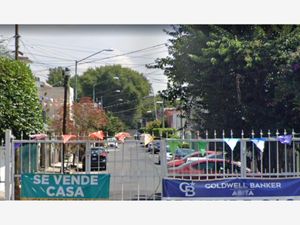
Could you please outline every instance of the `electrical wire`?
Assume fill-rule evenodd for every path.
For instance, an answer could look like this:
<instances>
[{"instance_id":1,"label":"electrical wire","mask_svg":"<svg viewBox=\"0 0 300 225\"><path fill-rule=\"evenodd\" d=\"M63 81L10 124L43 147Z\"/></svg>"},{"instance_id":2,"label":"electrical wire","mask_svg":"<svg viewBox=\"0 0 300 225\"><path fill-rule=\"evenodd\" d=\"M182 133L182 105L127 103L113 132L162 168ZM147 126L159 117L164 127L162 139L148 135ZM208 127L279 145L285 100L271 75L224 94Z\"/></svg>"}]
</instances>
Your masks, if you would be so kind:
<instances>
[{"instance_id":1,"label":"electrical wire","mask_svg":"<svg viewBox=\"0 0 300 225\"><path fill-rule=\"evenodd\" d=\"M94 62L100 61L113 58L119 57L132 54L139 52L146 51L150 49L152 49L166 44L167 43L162 43L160 44L159 44L148 47L142 49L134 50L136 51L131 51L126 53L114 55L113 56L105 57L98 59L93 60L80 63L80 64L84 64Z\"/></svg>"}]
</instances>

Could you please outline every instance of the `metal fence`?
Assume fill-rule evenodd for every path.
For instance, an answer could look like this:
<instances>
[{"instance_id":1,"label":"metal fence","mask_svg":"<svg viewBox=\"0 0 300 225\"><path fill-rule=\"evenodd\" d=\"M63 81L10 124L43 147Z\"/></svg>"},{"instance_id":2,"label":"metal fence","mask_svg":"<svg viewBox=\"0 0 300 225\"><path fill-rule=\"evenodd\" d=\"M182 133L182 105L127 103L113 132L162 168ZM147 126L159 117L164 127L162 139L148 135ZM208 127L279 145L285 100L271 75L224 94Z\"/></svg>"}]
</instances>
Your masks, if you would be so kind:
<instances>
[{"instance_id":1,"label":"metal fence","mask_svg":"<svg viewBox=\"0 0 300 225\"><path fill-rule=\"evenodd\" d=\"M10 184L6 186L6 199L16 200L20 199L21 181L21 175L25 173L45 174L60 173L75 174L110 174L110 194L109 200L159 200L161 197L161 183L162 177L157 154L151 154L139 140L128 140L123 143L118 143L118 146L110 146L107 140L102 141L88 140L84 139L70 140L65 144L64 162L62 162L63 146L63 141L55 138L50 140L20 140L12 139L9 158L12 163L9 169L10 179L5 182ZM98 157L93 161L94 149L103 148L105 145L105 167L103 167L103 158Z\"/></svg>"},{"instance_id":2,"label":"metal fence","mask_svg":"<svg viewBox=\"0 0 300 225\"><path fill-rule=\"evenodd\" d=\"M5 195L4 196L5 190L5 151L4 140L0 140L0 200L3 200Z\"/></svg>"},{"instance_id":3,"label":"metal fence","mask_svg":"<svg viewBox=\"0 0 300 225\"><path fill-rule=\"evenodd\" d=\"M203 138L197 131L194 135L186 136L182 139L162 139L153 141L149 146L145 146L144 142L137 140L130 140L110 146L108 140L100 141L89 140L83 137L68 141L65 145L64 163L62 160L64 141L55 137L51 139L41 140L19 140L13 139L9 131L6 138L5 152L3 142L0 151L0 162L5 168L5 174L2 166L0 177L0 184L5 188L5 199L20 199L20 190L22 184L20 180L21 174L28 173L37 173L41 174L58 173L81 174L111 174L109 200L160 200L162 196L162 178L178 178L188 180L207 180L236 177L247 178L284 178L300 176L299 156L300 138L296 137L296 133L292 132L291 142L283 144L278 139L283 135L287 135L287 131L282 134L268 132L264 133L260 132L257 136L253 131L250 137L245 137L242 132L239 138L230 133L229 140L236 140L236 145L233 149L226 141L226 136L224 131L219 138L215 131L211 137L207 131ZM202 154L186 157L182 159L175 160L177 145L175 149L171 149L174 142L186 145L181 148L190 148L193 152ZM93 148L105 146L106 156L105 169L102 165L103 160L99 157L93 162ZM254 141L257 137L263 140L264 147L262 151ZM158 150L153 147L153 143L158 143ZM174 164L180 162L182 165Z\"/></svg>"},{"instance_id":4,"label":"metal fence","mask_svg":"<svg viewBox=\"0 0 300 225\"><path fill-rule=\"evenodd\" d=\"M231 131L230 138L226 138L225 133L221 133L221 138L217 137L216 131L210 136L207 131L204 138L200 138L199 133L196 139L189 138L181 139L167 139L166 144L168 146L167 151L174 142L185 143L187 147L197 151L201 151L199 143L206 143L205 152L207 153L199 154L195 153L194 156L184 157L178 159L176 164L172 161L166 162L165 168L166 172L166 177L193 180L203 180L234 177L240 177L245 178L249 177L256 178L275 178L300 177L300 169L299 165L300 159L299 155L300 145L300 139L293 130L290 135L285 131L281 135L277 130L273 134L269 131L263 133L261 130L257 135L252 131L250 137L245 137L242 131L240 137L234 137ZM234 149L231 149L225 140L236 140L237 143ZM280 139L287 136L291 137L290 143L281 143ZM260 149L254 141L262 141ZM173 150L173 158L177 152Z\"/></svg>"}]
</instances>

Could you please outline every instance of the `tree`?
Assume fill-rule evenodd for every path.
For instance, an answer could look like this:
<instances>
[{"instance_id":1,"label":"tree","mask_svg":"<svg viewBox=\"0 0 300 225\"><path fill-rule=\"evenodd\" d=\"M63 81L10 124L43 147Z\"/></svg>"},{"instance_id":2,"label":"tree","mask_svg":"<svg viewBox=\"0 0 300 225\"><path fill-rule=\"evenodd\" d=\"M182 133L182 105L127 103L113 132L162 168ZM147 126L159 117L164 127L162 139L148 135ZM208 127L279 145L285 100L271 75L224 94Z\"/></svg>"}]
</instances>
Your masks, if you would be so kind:
<instances>
[{"instance_id":1,"label":"tree","mask_svg":"<svg viewBox=\"0 0 300 225\"><path fill-rule=\"evenodd\" d=\"M299 26L227 26L175 26L173 31L169 32L171 36L169 48L170 57L156 60L156 67L164 69L169 79L169 88L164 92L165 98L173 99L177 97L184 97L186 102L193 110L190 114L196 125L195 129L233 129L237 131L255 129L300 128L299 117L299 90L295 87L299 86L299 63L300 30Z\"/></svg>"},{"instance_id":2,"label":"tree","mask_svg":"<svg viewBox=\"0 0 300 225\"><path fill-rule=\"evenodd\" d=\"M43 130L42 108L39 99L34 77L28 66L21 62L6 58L0 57L0 137L4 136L5 129L12 129L13 134L18 138L20 138L22 131L25 137L31 134L37 133Z\"/></svg>"},{"instance_id":3,"label":"tree","mask_svg":"<svg viewBox=\"0 0 300 225\"><path fill-rule=\"evenodd\" d=\"M149 95L151 86L147 79L141 74L134 70L117 65L107 66L90 69L87 70L78 80L80 90L78 90L79 97L86 96L94 97L93 94L95 94L95 101L103 103L103 108L107 111L112 112L114 116L119 117L128 127L134 127L141 116L141 107L144 97Z\"/></svg>"},{"instance_id":4,"label":"tree","mask_svg":"<svg viewBox=\"0 0 300 225\"><path fill-rule=\"evenodd\" d=\"M60 87L64 86L63 70L65 70L61 67L56 67L58 68L50 68L49 71L47 82L48 83L54 87Z\"/></svg>"},{"instance_id":5,"label":"tree","mask_svg":"<svg viewBox=\"0 0 300 225\"><path fill-rule=\"evenodd\" d=\"M72 107L72 115L69 111L67 114L67 133L77 134L82 135L87 135L92 132L103 130L108 123L108 119L104 111L92 102L91 98L86 97L81 99L78 103L74 103ZM62 124L63 108L61 108L60 113L56 117L51 123L51 127L58 133L62 133Z\"/></svg>"},{"instance_id":6,"label":"tree","mask_svg":"<svg viewBox=\"0 0 300 225\"><path fill-rule=\"evenodd\" d=\"M124 122L123 122L119 119L120 118L115 116L111 113L109 112L107 113L108 121L108 122L104 128L104 132L105 130L109 135L114 136L116 133L124 131L126 126L125 126Z\"/></svg>"}]
</instances>

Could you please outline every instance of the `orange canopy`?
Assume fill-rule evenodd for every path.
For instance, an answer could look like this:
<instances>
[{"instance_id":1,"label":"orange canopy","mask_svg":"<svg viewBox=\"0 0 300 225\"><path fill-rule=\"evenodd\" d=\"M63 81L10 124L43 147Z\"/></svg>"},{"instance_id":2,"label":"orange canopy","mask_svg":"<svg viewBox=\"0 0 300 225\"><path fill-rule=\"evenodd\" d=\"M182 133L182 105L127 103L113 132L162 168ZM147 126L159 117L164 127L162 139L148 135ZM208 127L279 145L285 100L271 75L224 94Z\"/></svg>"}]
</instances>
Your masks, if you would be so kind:
<instances>
[{"instance_id":1,"label":"orange canopy","mask_svg":"<svg viewBox=\"0 0 300 225\"><path fill-rule=\"evenodd\" d=\"M72 138L78 137L75 135L70 134L66 135L62 135L63 141L63 143L69 142L68 141Z\"/></svg>"},{"instance_id":2,"label":"orange canopy","mask_svg":"<svg viewBox=\"0 0 300 225\"><path fill-rule=\"evenodd\" d=\"M94 132L90 134L89 133L89 137L97 139L103 140L105 136L105 133L102 131L96 131L98 132Z\"/></svg>"},{"instance_id":3,"label":"orange canopy","mask_svg":"<svg viewBox=\"0 0 300 225\"><path fill-rule=\"evenodd\" d=\"M116 139L120 141L124 142L125 138L130 137L131 137L129 133L127 132L119 132L121 133L117 133L115 136Z\"/></svg>"}]
</instances>

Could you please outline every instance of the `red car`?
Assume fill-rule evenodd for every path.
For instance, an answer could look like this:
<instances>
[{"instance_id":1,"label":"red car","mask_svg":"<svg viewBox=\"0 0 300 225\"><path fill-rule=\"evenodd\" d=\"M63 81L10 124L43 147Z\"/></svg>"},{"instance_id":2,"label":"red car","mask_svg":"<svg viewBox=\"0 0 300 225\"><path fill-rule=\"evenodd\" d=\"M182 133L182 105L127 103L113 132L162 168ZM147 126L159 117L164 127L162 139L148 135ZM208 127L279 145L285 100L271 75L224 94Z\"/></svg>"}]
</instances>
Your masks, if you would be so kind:
<instances>
[{"instance_id":1,"label":"red car","mask_svg":"<svg viewBox=\"0 0 300 225\"><path fill-rule=\"evenodd\" d=\"M167 165L169 167L177 167L185 163L186 163L187 159L193 157L208 157L204 155L204 156L198 151L196 152L195 152L191 154L187 155L184 157L180 159L176 159L168 162ZM222 159L223 157L221 156L223 156L221 152L211 151L209 150L205 153L208 155L213 157L211 158L215 158L212 156L216 156L216 158L220 158L220 155Z\"/></svg>"},{"instance_id":2,"label":"red car","mask_svg":"<svg viewBox=\"0 0 300 225\"><path fill-rule=\"evenodd\" d=\"M173 177L187 179L201 179L212 178L216 178L215 174L219 179L223 176L224 169L225 170L225 174L240 174L241 170L240 165L238 162L234 162L234 161L230 163L230 161L221 159L201 159L201 160L183 164L177 167L169 167L168 170L168 176ZM250 169L247 168L247 172L250 172ZM225 164L225 169L224 167Z\"/></svg>"}]
</instances>

